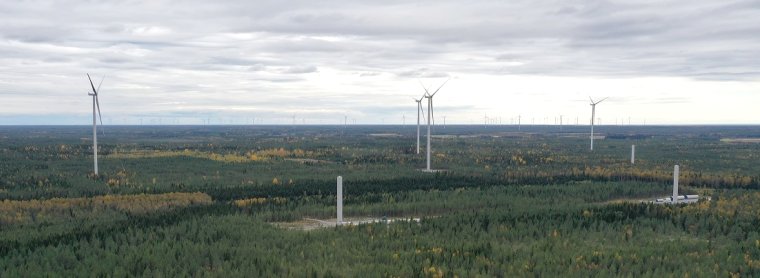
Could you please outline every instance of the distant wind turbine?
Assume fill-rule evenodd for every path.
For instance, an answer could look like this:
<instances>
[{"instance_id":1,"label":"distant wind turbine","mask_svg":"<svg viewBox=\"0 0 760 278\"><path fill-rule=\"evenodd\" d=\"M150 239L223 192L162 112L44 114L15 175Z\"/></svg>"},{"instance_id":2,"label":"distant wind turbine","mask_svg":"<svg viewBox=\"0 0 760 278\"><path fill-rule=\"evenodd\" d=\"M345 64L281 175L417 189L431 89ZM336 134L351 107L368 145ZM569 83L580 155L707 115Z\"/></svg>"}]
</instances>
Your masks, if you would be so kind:
<instances>
[{"instance_id":1,"label":"distant wind turbine","mask_svg":"<svg viewBox=\"0 0 760 278\"><path fill-rule=\"evenodd\" d=\"M522 130L521 129L521 115L518 115L518 131Z\"/></svg>"},{"instance_id":2,"label":"distant wind turbine","mask_svg":"<svg viewBox=\"0 0 760 278\"><path fill-rule=\"evenodd\" d=\"M425 95L424 95L418 99L414 99L417 104L417 133L417 144L416 153L419 154L420 152L420 117L422 116L424 120L424 111L421 102L425 97ZM427 91L427 89L424 90Z\"/></svg>"},{"instance_id":3,"label":"distant wind turbine","mask_svg":"<svg viewBox=\"0 0 760 278\"><path fill-rule=\"evenodd\" d=\"M591 126L590 145L590 150L593 151L594 141L594 125L595 113L595 109L596 105L607 99L605 96L605 98L595 102L591 97L589 97L590 100L590 104L592 108L591 122Z\"/></svg>"},{"instance_id":4,"label":"distant wind turbine","mask_svg":"<svg viewBox=\"0 0 760 278\"><path fill-rule=\"evenodd\" d=\"M424 97L428 99L428 116L427 123L428 127L427 132L427 150L426 157L427 155L426 171L432 172L431 165L431 120L433 121L432 124L434 124L434 113L433 98L437 93L448 81L448 78L442 85L431 94L425 89L426 92Z\"/></svg>"},{"instance_id":5,"label":"distant wind turbine","mask_svg":"<svg viewBox=\"0 0 760 278\"><path fill-rule=\"evenodd\" d=\"M103 125L102 120L102 116L100 112L98 93L102 84L104 77L101 80L99 85L96 89L93 83L88 73L87 76L92 88L92 92L87 95L92 96L93 102L93 142L94 164L94 174L98 176L98 157L97 150L98 152L97 137L97 120L100 120L101 125Z\"/></svg>"}]
</instances>

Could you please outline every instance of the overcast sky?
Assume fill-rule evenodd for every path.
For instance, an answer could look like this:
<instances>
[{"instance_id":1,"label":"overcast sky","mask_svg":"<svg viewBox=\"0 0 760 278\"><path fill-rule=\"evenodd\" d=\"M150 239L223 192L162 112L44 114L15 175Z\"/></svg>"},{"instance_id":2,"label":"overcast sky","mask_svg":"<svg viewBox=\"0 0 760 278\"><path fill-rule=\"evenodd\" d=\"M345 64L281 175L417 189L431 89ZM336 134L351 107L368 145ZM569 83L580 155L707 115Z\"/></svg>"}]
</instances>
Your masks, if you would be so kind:
<instances>
[{"instance_id":1,"label":"overcast sky","mask_svg":"<svg viewBox=\"0 0 760 278\"><path fill-rule=\"evenodd\" d=\"M474 1L204 1L24 1L4 0L0 2L0 124L87 124L91 121L92 105L86 73L92 74L96 87L104 75L100 98L104 124L200 124L291 123L294 116L299 124L342 124L344 117L359 123L411 123L416 120L416 98L424 93L421 84L433 88L450 79L435 98L437 123L445 116L448 123L482 123L485 116L508 124L520 117L523 123L552 123L561 115L566 123L588 123L590 116L589 98L610 97L596 108L603 125L632 120L632 124L760 124L760 1L669 0L616 1L576 0Z\"/></svg>"}]
</instances>

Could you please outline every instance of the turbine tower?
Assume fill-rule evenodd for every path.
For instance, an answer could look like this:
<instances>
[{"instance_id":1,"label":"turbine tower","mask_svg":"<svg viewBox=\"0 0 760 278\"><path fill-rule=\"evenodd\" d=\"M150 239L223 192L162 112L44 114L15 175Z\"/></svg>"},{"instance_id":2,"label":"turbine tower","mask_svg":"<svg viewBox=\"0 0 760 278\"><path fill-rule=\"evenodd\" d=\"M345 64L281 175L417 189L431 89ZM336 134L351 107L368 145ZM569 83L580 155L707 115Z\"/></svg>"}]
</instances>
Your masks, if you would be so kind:
<instances>
[{"instance_id":1,"label":"turbine tower","mask_svg":"<svg viewBox=\"0 0 760 278\"><path fill-rule=\"evenodd\" d=\"M431 119L434 125L433 98L437 93L448 81L448 78L442 85L431 94L426 88L425 90L426 92L424 97L428 99L428 113L427 126L428 124L427 133L427 150L426 157L427 155L426 172L432 172L431 165Z\"/></svg>"},{"instance_id":2,"label":"turbine tower","mask_svg":"<svg viewBox=\"0 0 760 278\"><path fill-rule=\"evenodd\" d=\"M342 225L343 223L343 183L342 176L338 176L337 179L336 195L337 203L336 202L337 217L336 224L338 225Z\"/></svg>"},{"instance_id":3,"label":"turbine tower","mask_svg":"<svg viewBox=\"0 0 760 278\"><path fill-rule=\"evenodd\" d=\"M424 94L420 99L415 99L413 98L417 104L417 115L417 144L416 153L419 154L420 152L420 116L422 116L424 120L424 111L421 102L424 98Z\"/></svg>"},{"instance_id":4,"label":"turbine tower","mask_svg":"<svg viewBox=\"0 0 760 278\"><path fill-rule=\"evenodd\" d=\"M100 112L98 96L98 92L103 81L104 76L99 85L96 89L88 73L87 76L92 88L92 92L87 95L92 96L93 102L93 136L94 170L94 174L98 176L98 157L97 150L98 152L97 137L97 120L100 119L101 126L103 125L102 120L102 116Z\"/></svg>"},{"instance_id":5,"label":"turbine tower","mask_svg":"<svg viewBox=\"0 0 760 278\"><path fill-rule=\"evenodd\" d=\"M593 151L594 141L594 127L595 113L595 109L596 105L607 99L607 98L594 102L594 100L589 97L590 101L590 104L592 108L591 125L590 145L590 150Z\"/></svg>"}]
</instances>

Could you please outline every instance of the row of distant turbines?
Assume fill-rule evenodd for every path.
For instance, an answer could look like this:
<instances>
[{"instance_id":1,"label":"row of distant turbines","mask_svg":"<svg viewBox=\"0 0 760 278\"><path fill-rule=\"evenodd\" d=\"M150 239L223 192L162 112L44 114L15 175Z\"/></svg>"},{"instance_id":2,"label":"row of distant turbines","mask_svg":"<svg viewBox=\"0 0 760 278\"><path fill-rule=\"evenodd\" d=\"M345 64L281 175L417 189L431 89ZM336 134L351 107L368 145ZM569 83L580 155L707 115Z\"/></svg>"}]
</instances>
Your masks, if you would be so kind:
<instances>
[{"instance_id":1,"label":"row of distant turbines","mask_svg":"<svg viewBox=\"0 0 760 278\"><path fill-rule=\"evenodd\" d=\"M426 167L424 171L429 172L435 172L431 167L431 158L432 148L431 143L432 125L435 125L433 98L449 80L447 78L436 90L431 93L428 87L421 83L424 93L419 99L413 98L417 105L417 136L416 153L420 154L420 118L427 123L426 161ZM97 131L98 119L100 120L100 124L103 125L99 102L99 96L100 88L104 79L103 77L96 89L89 74L87 74L88 79L93 91L87 94L92 97L93 103L93 146L94 174L98 176L98 160ZM594 124L596 105L607 99L607 98L597 101L591 100L592 114L591 121L590 148L593 152L594 140ZM424 99L427 99L427 117L425 117L425 111L422 103Z\"/></svg>"},{"instance_id":2,"label":"row of distant turbines","mask_svg":"<svg viewBox=\"0 0 760 278\"><path fill-rule=\"evenodd\" d=\"M442 85L431 94L424 84L421 84L425 92L419 99L413 97L413 99L417 104L417 141L416 154L420 153L420 116L425 120L424 111L422 104L423 99L428 98L427 134L426 167L425 172L434 172L431 168L431 120L433 125L435 124L434 119L434 113L433 98L438 92L448 81L447 79ZM590 138L590 150L593 151L594 145L594 130L596 105L597 105L607 99L606 97L600 100L596 101L589 97L592 110Z\"/></svg>"}]
</instances>

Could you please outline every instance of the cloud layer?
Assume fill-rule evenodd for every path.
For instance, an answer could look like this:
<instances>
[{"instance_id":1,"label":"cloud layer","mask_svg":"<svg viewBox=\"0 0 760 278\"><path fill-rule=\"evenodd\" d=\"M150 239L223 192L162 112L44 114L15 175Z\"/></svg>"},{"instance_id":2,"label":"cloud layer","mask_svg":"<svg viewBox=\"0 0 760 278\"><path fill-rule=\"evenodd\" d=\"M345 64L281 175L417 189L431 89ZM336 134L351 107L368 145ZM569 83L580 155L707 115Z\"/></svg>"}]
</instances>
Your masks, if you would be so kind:
<instances>
[{"instance_id":1,"label":"cloud layer","mask_svg":"<svg viewBox=\"0 0 760 278\"><path fill-rule=\"evenodd\" d=\"M421 94L419 80L429 87L452 77L436 105L438 113L448 114L451 122L469 123L489 114L511 117L525 113L545 117L564 113L585 116L585 104L576 101L590 94L610 95L618 107L639 106L626 114L643 119L676 123L720 122L741 123L756 122L757 114L716 107L715 114L696 119L683 113L714 102L711 97L757 102L760 77L760 4L756 1L607 1L589 0L485 1L23 1L0 1L0 101L8 106L0 110L5 119L0 124L28 123L17 119L32 115L38 125L57 117L74 124L88 115L87 83L84 73L106 77L102 93L104 115L116 123L137 123L140 119L175 118L171 123L200 123L210 118L241 123L257 118L265 123L291 123L293 115L308 123L339 123L345 115L364 123L399 122L416 114L412 98ZM679 112L659 113L661 103L672 103Z\"/></svg>"}]
</instances>

